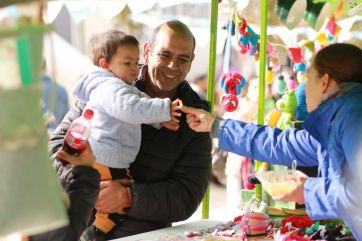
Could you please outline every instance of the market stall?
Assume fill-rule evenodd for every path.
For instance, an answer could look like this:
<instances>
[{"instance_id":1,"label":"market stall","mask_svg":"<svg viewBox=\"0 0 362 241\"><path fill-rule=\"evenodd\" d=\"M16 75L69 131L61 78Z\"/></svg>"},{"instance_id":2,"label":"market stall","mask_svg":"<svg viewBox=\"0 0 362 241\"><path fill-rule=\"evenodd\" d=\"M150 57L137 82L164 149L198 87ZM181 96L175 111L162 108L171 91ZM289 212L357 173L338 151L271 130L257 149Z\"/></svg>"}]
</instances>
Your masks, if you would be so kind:
<instances>
[{"instance_id":1,"label":"market stall","mask_svg":"<svg viewBox=\"0 0 362 241\"><path fill-rule=\"evenodd\" d=\"M31 200L30 204L53 203L55 207L46 207L45 218L38 221L42 225L30 226L27 222L17 227L12 226L0 233L0 236L14 232L22 232L29 234L60 226L66 223L65 212L54 176L50 174L50 165L46 165L45 134L41 130L42 119L40 108L36 106L39 95L38 81L40 72L42 36L47 27L41 24L35 25L26 24L18 28L0 32L0 43L7 48L1 53L0 60L3 64L2 72L9 71L11 77L0 83L0 87L6 91L0 92L0 99L4 100L3 116L7 116L0 127L0 134L8 138L8 143L0 142L0 152L14 160L14 169L26 164L19 162L27 156L41 157L33 162L39 165L39 169L32 167L26 170L35 171L41 170L48 174L45 178L51 180L45 188L49 189L49 203L45 198ZM338 22L343 10L341 6L342 1L329 1L334 3L334 13L328 12L324 4L318 4L311 1L304 5L307 1L295 1L298 5L285 5L285 1L277 1L276 10L283 23L292 29L298 21L294 18L290 22L291 14L303 7L307 10L306 20L310 26L317 29L317 33L313 39L299 42L297 46L285 46L267 42L268 14L268 0L262 0L260 7L260 31L256 31L246 18L237 12L233 0L229 0L230 8L230 19L227 26L228 36L225 53L229 52L231 38L238 38L238 50L259 63L259 89L258 124L265 124L265 89L274 82L284 102L281 102L277 117L270 116L266 124L273 125L281 129L294 128L304 118L305 106L301 106L297 94L298 86L303 86L306 79L306 63L315 50L337 40L340 29ZM320 239L338 236L352 239L346 226L339 222L314 222L307 217L304 208L298 209L295 204L276 203L270 199L274 191L289 191L285 182L278 188L267 188L268 180L264 182L260 170L264 171L268 168L290 174L297 168L295 164L291 171L284 167L269 167L261 160L256 162L256 175L261 184L257 182L255 190L245 190L243 197L245 206L242 212L235 215L235 219L218 221L206 220L181 225L123 238L123 240L261 240L273 238L277 240L283 240L283 235L288 236L299 235L298 239L309 238ZM220 1L211 0L210 47L207 100L213 104L216 84L220 84L223 91L222 105L225 111L234 111L238 105L237 97L247 81L242 74L232 72L225 60L224 70L220 83L216 83L216 57L218 6ZM290 65L290 75L287 81L282 78L274 78L273 75L281 72L280 66L288 57ZM202 219L209 219L210 188L206 194L202 204ZM11 183L32 183L27 179L15 178L7 172L8 168L0 168L4 172L0 175L9 179ZM15 122L13 116L6 114L16 103L22 114ZM8 212L0 214L0 220L11 225L7 220L16 213L16 208ZM5 145L16 139L21 139L28 136L33 142L19 142L15 145ZM15 101L24 94L27 105ZM20 126L21 132L13 136L10 131ZM2 198L3 206L8 206L12 200ZM26 205L30 218L35 208ZM35 175L39 180L32 180L37 186L43 177ZM355 14L360 4L356 3L351 14ZM10 108L5 100L14 100ZM27 119L28 115L34 117L31 122ZM20 154L16 151L26 146ZM2 192L8 192L4 186ZM20 203L14 207L25 205ZM300 115L300 119L293 118ZM47 211L53 210L54 214Z\"/></svg>"}]
</instances>

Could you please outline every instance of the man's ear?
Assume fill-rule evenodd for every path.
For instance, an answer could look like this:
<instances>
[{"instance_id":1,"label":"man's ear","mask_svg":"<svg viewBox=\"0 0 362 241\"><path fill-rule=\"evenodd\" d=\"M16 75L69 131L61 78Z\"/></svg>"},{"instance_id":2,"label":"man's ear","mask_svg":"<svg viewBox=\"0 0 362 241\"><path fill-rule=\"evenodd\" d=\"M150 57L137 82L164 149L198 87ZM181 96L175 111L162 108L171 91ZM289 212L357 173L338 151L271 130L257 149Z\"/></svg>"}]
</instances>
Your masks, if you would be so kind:
<instances>
[{"instance_id":1,"label":"man's ear","mask_svg":"<svg viewBox=\"0 0 362 241\"><path fill-rule=\"evenodd\" d=\"M100 58L98 62L99 66L104 69L107 69L108 68L108 64L105 58Z\"/></svg>"},{"instance_id":2,"label":"man's ear","mask_svg":"<svg viewBox=\"0 0 362 241\"><path fill-rule=\"evenodd\" d=\"M143 55L145 63L148 64L149 60L149 56L151 51L150 43L149 42L145 42L143 48Z\"/></svg>"}]
</instances>

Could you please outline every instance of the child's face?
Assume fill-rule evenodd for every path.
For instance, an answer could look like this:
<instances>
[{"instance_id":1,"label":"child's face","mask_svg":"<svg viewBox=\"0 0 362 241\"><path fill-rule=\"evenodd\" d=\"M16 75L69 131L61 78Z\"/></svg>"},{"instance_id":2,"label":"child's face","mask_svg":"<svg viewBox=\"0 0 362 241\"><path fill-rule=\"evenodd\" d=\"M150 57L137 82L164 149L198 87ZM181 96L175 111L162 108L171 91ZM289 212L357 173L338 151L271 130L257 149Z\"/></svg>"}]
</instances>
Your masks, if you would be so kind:
<instances>
[{"instance_id":1,"label":"child's face","mask_svg":"<svg viewBox=\"0 0 362 241\"><path fill-rule=\"evenodd\" d=\"M107 69L119 78L126 82L127 84L131 84L138 76L139 71L138 64L139 59L140 51L138 47L134 45L122 45L118 47L116 52L112 57L108 65Z\"/></svg>"}]
</instances>

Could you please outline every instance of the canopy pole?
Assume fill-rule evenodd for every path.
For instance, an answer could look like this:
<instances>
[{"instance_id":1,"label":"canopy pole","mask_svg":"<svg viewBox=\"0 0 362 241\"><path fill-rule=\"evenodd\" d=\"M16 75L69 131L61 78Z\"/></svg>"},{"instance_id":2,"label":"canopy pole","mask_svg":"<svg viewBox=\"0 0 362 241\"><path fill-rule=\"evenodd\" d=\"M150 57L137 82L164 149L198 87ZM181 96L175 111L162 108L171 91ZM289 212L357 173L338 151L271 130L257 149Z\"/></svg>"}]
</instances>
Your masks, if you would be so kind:
<instances>
[{"instance_id":1,"label":"canopy pole","mask_svg":"<svg viewBox=\"0 0 362 241\"><path fill-rule=\"evenodd\" d=\"M214 97L215 79L215 75L216 53L217 32L218 10L218 0L212 0L211 5L211 13L210 36L209 58L208 79L207 100L209 104L211 113L215 112L214 111ZM206 192L202 202L202 219L209 219L209 209L210 189L210 185L209 185Z\"/></svg>"},{"instance_id":2,"label":"canopy pole","mask_svg":"<svg viewBox=\"0 0 362 241\"><path fill-rule=\"evenodd\" d=\"M267 33L267 28L268 6L268 0L261 0L261 17L260 38L259 61L259 89L258 120L258 124L264 125L265 99L265 87L266 65L266 55ZM256 197L262 199L262 191L261 186L259 183L256 187ZM256 172L259 168L261 164L260 161L256 161Z\"/></svg>"}]
</instances>

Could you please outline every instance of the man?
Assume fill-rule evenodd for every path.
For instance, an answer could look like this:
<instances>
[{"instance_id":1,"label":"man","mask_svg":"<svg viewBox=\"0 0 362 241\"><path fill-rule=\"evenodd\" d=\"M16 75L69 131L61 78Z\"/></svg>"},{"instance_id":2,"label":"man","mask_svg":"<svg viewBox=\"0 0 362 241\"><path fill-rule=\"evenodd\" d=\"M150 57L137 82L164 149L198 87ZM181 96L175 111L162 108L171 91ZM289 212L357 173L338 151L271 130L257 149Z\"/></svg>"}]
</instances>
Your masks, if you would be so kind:
<instances>
[{"instance_id":1,"label":"man","mask_svg":"<svg viewBox=\"0 0 362 241\"><path fill-rule=\"evenodd\" d=\"M194 213L202 199L209 183L211 171L211 140L208 133L197 133L188 128L184 114L178 122L168 123L174 131L164 128L159 130L147 125L142 125L142 142L137 158L130 168L131 174L135 182L128 188L115 181L106 181L101 183L101 191L96 206L97 210L107 213L121 213L124 209L127 214L127 218L121 221L119 225L107 235L108 239L123 237L166 227L177 221L185 220ZM200 99L184 79L189 71L194 57L195 39L188 27L179 21L174 20L162 24L154 30L151 41L144 44L144 57L146 64L140 68L140 77L136 82L136 86L151 97L181 99L185 105L199 108L208 109L206 102ZM51 150L54 154L62 145L64 136L71 122L81 114L84 103L77 102L75 107L70 110L61 124L53 134L50 143ZM57 172L62 182L69 170L57 163ZM126 197L130 193L130 199ZM126 206L130 202L130 207Z\"/></svg>"}]
</instances>

